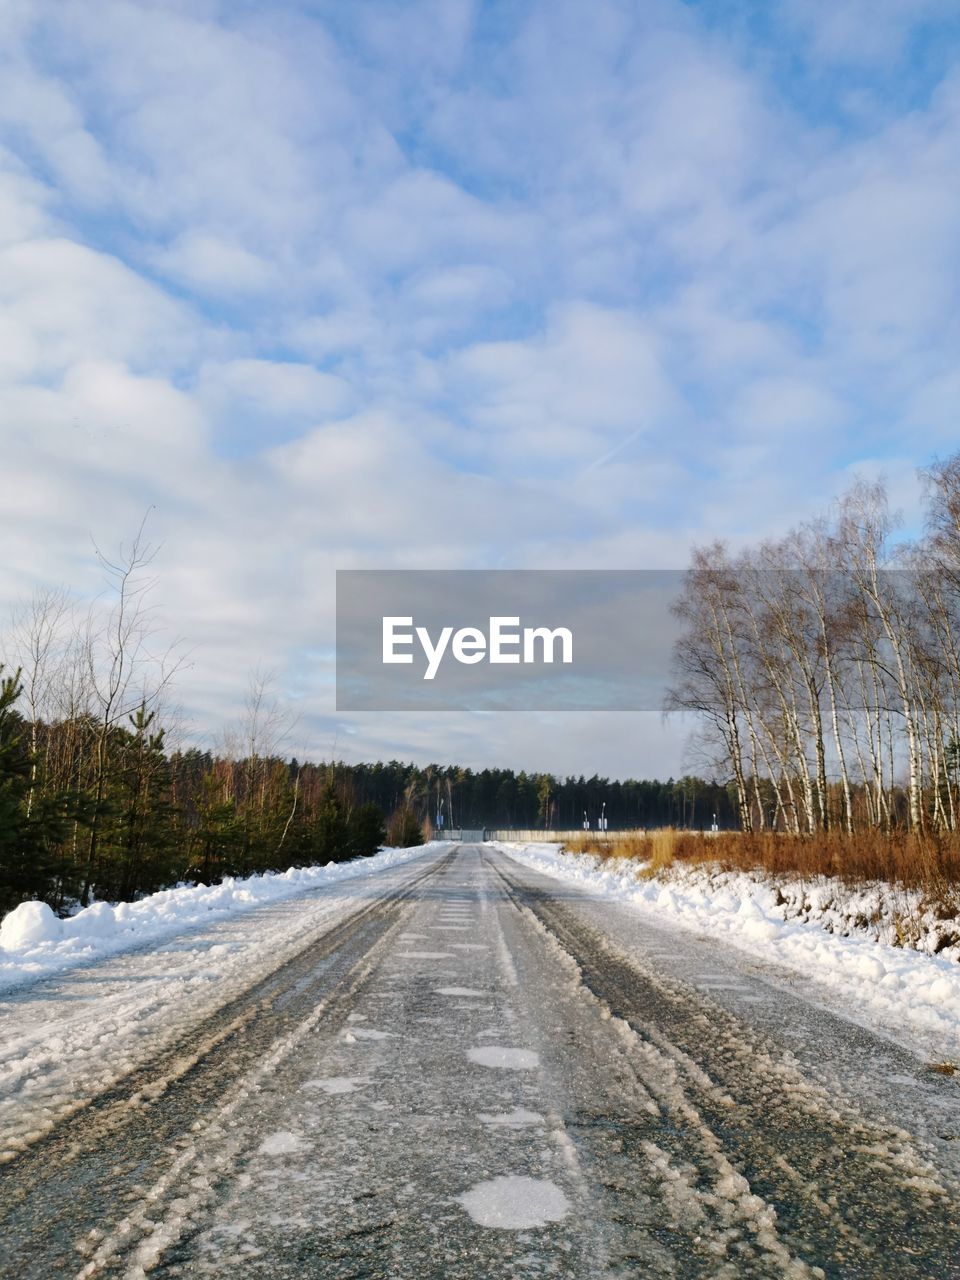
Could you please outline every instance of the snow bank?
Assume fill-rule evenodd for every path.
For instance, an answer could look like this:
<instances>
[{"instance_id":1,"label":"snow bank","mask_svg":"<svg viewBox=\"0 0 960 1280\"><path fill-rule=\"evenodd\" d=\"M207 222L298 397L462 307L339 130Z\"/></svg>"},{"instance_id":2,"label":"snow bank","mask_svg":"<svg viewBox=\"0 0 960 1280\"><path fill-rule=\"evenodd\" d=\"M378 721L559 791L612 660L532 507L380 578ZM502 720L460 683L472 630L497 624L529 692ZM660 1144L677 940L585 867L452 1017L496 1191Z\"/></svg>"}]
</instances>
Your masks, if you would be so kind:
<instances>
[{"instance_id":1,"label":"snow bank","mask_svg":"<svg viewBox=\"0 0 960 1280\"><path fill-rule=\"evenodd\" d=\"M63 925L48 905L39 901L29 901L23 903L5 917L0 925L0 948L11 951L21 951L42 943L58 941L62 937Z\"/></svg>"},{"instance_id":2,"label":"snow bank","mask_svg":"<svg viewBox=\"0 0 960 1280\"><path fill-rule=\"evenodd\" d=\"M97 958L107 956L252 908L301 895L333 883L374 874L428 852L434 844L410 848L388 848L371 857L304 868L293 868L281 873L263 873L241 879L229 878L214 886L180 887L114 906L100 901L68 919L60 920L45 903L37 901L23 902L0 921L0 988Z\"/></svg>"},{"instance_id":3,"label":"snow bank","mask_svg":"<svg viewBox=\"0 0 960 1280\"><path fill-rule=\"evenodd\" d=\"M842 903L827 887L774 882L759 876L700 867L675 869L649 879L638 878L638 864L625 860L602 861L590 855L562 853L556 844L518 845L501 843L496 847L525 865L657 917L665 924L675 924L721 939L761 958L792 969L835 991L848 1013L860 1006L869 1020L905 1037L913 1031L924 1032L960 1051L960 967L955 947L930 955L885 941L882 895L873 889ZM865 929L850 928L851 910L857 918L873 918L874 937ZM797 918L800 903L806 916Z\"/></svg>"}]
</instances>

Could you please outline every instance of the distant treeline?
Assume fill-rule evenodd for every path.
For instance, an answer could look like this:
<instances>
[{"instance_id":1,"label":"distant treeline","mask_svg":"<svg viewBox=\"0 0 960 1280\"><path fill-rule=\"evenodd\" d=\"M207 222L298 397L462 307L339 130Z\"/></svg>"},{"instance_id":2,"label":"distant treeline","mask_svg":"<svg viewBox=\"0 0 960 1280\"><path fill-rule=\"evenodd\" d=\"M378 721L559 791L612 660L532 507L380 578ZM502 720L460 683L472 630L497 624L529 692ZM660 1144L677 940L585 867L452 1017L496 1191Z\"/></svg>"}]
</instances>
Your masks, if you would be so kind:
<instances>
[{"instance_id":1,"label":"distant treeline","mask_svg":"<svg viewBox=\"0 0 960 1280\"><path fill-rule=\"evenodd\" d=\"M108 724L89 713L48 723L23 714L24 676L21 671L5 676L0 687L0 912L27 898L41 898L60 911L77 901L126 900L183 881L216 881L223 877L369 855L384 843L414 845L429 835L440 811L447 827L581 827L586 812L594 828L603 809L611 827L709 824L715 812L723 825L733 822L733 800L727 789L690 778L668 783L573 778L437 765L306 763L273 755L228 756L198 749L168 752L156 713L143 703L122 723Z\"/></svg>"},{"instance_id":2,"label":"distant treeline","mask_svg":"<svg viewBox=\"0 0 960 1280\"><path fill-rule=\"evenodd\" d=\"M201 751L167 753L153 713L141 706L124 725L111 725L105 737L97 720L88 716L52 724L30 722L17 711L23 677L5 676L0 687L0 914L24 899L41 898L60 911L77 901L126 900L181 882L215 882L220 878L373 854L388 838L382 808L362 801L334 767L307 767L273 758L218 759ZM421 827L408 807L391 814L389 839L398 844L420 843Z\"/></svg>"},{"instance_id":3,"label":"distant treeline","mask_svg":"<svg viewBox=\"0 0 960 1280\"><path fill-rule=\"evenodd\" d=\"M358 796L377 805L388 814L410 798L419 818L435 823L439 810L448 828L581 829L586 819L595 831L602 814L611 830L669 826L709 829L715 815L721 827L736 824L735 795L728 787L693 777L665 781L613 780L597 776L557 778L550 774L498 769L473 770L457 766L434 764L425 767L395 762L337 766L337 773Z\"/></svg>"}]
</instances>

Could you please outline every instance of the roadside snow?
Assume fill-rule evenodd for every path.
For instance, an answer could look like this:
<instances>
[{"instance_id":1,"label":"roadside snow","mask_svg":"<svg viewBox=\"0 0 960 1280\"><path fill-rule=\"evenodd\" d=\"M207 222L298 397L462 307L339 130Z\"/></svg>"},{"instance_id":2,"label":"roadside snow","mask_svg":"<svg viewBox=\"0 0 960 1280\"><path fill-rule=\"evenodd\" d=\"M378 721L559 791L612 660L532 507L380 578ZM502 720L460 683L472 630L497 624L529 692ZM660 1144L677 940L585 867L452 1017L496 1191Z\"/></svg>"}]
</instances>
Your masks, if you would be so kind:
<instances>
[{"instance_id":1,"label":"roadside snow","mask_svg":"<svg viewBox=\"0 0 960 1280\"><path fill-rule=\"evenodd\" d=\"M850 1013L859 1006L870 1021L908 1040L912 1032L922 1032L948 1044L951 1053L960 1053L960 969L954 949L935 955L893 945L856 928L843 937L840 930L847 927L836 906L814 902L807 919L789 918L797 899L774 884L746 874L690 868L647 879L637 878L638 864L624 860L604 862L590 855L562 853L558 844L499 844L494 846L524 865L666 921L721 939L760 958L794 970L832 990ZM810 889L807 885L804 901L810 905Z\"/></svg>"},{"instance_id":2,"label":"roadside snow","mask_svg":"<svg viewBox=\"0 0 960 1280\"><path fill-rule=\"evenodd\" d=\"M257 907L306 894L315 889L346 880L371 875L421 855L438 846L433 844L409 848L388 848L371 857L304 868L292 868L282 873L264 873L241 879L228 878L214 886L199 885L162 891L131 903L110 904L98 902L68 919L60 920L46 904L35 900L20 904L0 921L0 989L49 973L63 970L90 960L109 956Z\"/></svg>"},{"instance_id":3,"label":"roadside snow","mask_svg":"<svg viewBox=\"0 0 960 1280\"><path fill-rule=\"evenodd\" d=\"M156 933L141 931L86 943L85 951L66 938L31 943L23 954L5 953L7 985L0 984L0 1165L131 1071L165 1051L178 1039L290 960L360 908L406 888L449 851L449 845L435 844L409 850L395 851L293 877L257 877L252 893L273 893L273 897L230 909L222 903L204 908L204 891L187 890L201 901L155 921ZM202 1042L201 1053L219 1042L220 1028L216 1025ZM368 1075L358 1064L357 1084ZM354 1053L363 1054L356 1035Z\"/></svg>"}]
</instances>

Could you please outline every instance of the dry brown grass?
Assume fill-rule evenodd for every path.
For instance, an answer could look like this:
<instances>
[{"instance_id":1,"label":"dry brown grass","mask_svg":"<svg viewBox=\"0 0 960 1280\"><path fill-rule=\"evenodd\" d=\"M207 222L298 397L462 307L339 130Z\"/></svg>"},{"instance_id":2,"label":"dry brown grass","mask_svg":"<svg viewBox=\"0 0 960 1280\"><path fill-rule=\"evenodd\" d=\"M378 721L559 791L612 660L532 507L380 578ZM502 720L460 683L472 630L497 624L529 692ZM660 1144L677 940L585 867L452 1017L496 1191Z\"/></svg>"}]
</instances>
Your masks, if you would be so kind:
<instances>
[{"instance_id":1,"label":"dry brown grass","mask_svg":"<svg viewBox=\"0 0 960 1280\"><path fill-rule=\"evenodd\" d=\"M564 845L568 852L593 854L603 859L616 858L625 858L648 863L656 870L669 866L673 860L676 839L681 833L672 828L664 828L638 833L612 833L606 836L588 833Z\"/></svg>"},{"instance_id":2,"label":"dry brown grass","mask_svg":"<svg viewBox=\"0 0 960 1280\"><path fill-rule=\"evenodd\" d=\"M725 870L758 871L809 878L827 875L850 886L879 881L921 891L927 901L943 909L944 914L955 914L960 906L960 833L920 836L913 833L864 831L849 835L838 830L807 836L795 836L769 831L752 833L724 832L713 834L665 829L605 837L590 833L566 846L569 851L592 853L604 858L630 858L647 863L650 875L675 863L712 863Z\"/></svg>"},{"instance_id":3,"label":"dry brown grass","mask_svg":"<svg viewBox=\"0 0 960 1280\"><path fill-rule=\"evenodd\" d=\"M830 876L851 884L885 881L907 887L927 890L941 886L960 886L960 835L921 836L905 832L881 833L867 830L849 835L838 830L807 836L794 836L771 832L747 833L726 832L711 836L685 832L676 847L679 860L716 862L728 870L763 869L776 874L793 874L801 877Z\"/></svg>"}]
</instances>

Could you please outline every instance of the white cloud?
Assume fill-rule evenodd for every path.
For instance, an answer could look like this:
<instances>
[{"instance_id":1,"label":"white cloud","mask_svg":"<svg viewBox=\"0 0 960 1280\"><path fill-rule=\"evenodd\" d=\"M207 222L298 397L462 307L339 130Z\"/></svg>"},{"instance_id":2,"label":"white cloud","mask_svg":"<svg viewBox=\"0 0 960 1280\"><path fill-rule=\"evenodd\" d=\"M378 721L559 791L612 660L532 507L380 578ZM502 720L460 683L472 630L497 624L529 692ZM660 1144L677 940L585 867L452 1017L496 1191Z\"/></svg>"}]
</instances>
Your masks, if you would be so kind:
<instances>
[{"instance_id":1,"label":"white cloud","mask_svg":"<svg viewBox=\"0 0 960 1280\"><path fill-rule=\"evenodd\" d=\"M98 142L85 126L81 112L64 86L50 77L37 72L27 61L26 52L14 42L4 45L6 56L0 55L0 73L3 79L3 93L0 97L0 121L4 128L29 139L44 166L59 187L82 206L99 204L106 198L110 184L109 167Z\"/></svg>"},{"instance_id":2,"label":"white cloud","mask_svg":"<svg viewBox=\"0 0 960 1280\"><path fill-rule=\"evenodd\" d=\"M226 296L261 293L278 283L276 272L264 258L222 238L197 231L191 231L178 236L166 247L153 255L153 263L159 271L201 293Z\"/></svg>"},{"instance_id":3,"label":"white cloud","mask_svg":"<svg viewBox=\"0 0 960 1280\"><path fill-rule=\"evenodd\" d=\"M376 316L370 312L345 310L341 309L322 315L312 315L296 321L287 328L285 336L289 344L305 355L320 361L347 351L363 349L369 351L375 347L380 336L379 323Z\"/></svg>"},{"instance_id":4,"label":"white cloud","mask_svg":"<svg viewBox=\"0 0 960 1280\"><path fill-rule=\"evenodd\" d=\"M325 23L298 6L221 8L212 3L37 2L0 8L4 83L0 113L0 598L22 593L37 578L94 587L88 536L114 547L153 504L164 612L198 649L182 695L199 720L227 716L259 658L302 688L319 737L337 731L329 685L333 576L336 566L680 565L693 538L765 536L818 509L860 462L882 468L888 452L898 477L955 441L957 321L952 293L960 204L960 79L929 80L908 109L882 100L883 71L938 8L886 0L870 14L795 0L792 17L818 97L805 117L802 78L786 84L780 50L751 48L743 30L706 29L695 9L665 0L638 7L559 0L504 11L494 34L481 5L440 0L337 7ZM579 717L545 726L479 718L466 725L428 719L339 725L360 752L495 759L511 734L516 764L642 770L629 736ZM843 128L823 107L833 91L837 121L858 97L856 124ZM836 62L854 69L830 82Z\"/></svg>"},{"instance_id":5,"label":"white cloud","mask_svg":"<svg viewBox=\"0 0 960 1280\"><path fill-rule=\"evenodd\" d=\"M350 389L343 379L323 372L310 365L290 362L255 359L236 359L229 361L204 364L199 373L198 394L208 413L230 420L233 414L253 414L301 427L304 422L310 423L342 413L353 399Z\"/></svg>"},{"instance_id":6,"label":"white cloud","mask_svg":"<svg viewBox=\"0 0 960 1280\"><path fill-rule=\"evenodd\" d=\"M825 340L842 343L842 356L886 361L896 352L913 354L917 346L941 342L945 327L956 324L950 280L958 265L956 228L960 215L960 76L947 82L928 112L909 116L870 140L840 146L804 178L794 210L770 236L772 278L803 291L820 312Z\"/></svg>"},{"instance_id":7,"label":"white cloud","mask_svg":"<svg viewBox=\"0 0 960 1280\"><path fill-rule=\"evenodd\" d=\"M52 197L50 189L32 176L27 167L8 151L0 147L0 245L15 244L23 240L37 237L50 231L51 221L48 210Z\"/></svg>"},{"instance_id":8,"label":"white cloud","mask_svg":"<svg viewBox=\"0 0 960 1280\"><path fill-rule=\"evenodd\" d=\"M449 381L465 405L468 421L484 430L482 449L507 466L517 463L551 472L585 468L628 435L650 430L663 421L673 407L674 396L661 364L657 338L649 327L632 315L574 303L556 311L542 336L526 340L475 344L451 359Z\"/></svg>"},{"instance_id":9,"label":"white cloud","mask_svg":"<svg viewBox=\"0 0 960 1280\"><path fill-rule=\"evenodd\" d=\"M186 356L191 334L198 327L188 311L111 255L97 252L70 239L25 240L0 250L0 315L20 334L9 372L30 378L55 377L77 360L102 358L126 361L142 369L171 368Z\"/></svg>"},{"instance_id":10,"label":"white cloud","mask_svg":"<svg viewBox=\"0 0 960 1280\"><path fill-rule=\"evenodd\" d=\"M403 173L380 191L378 199L353 209L345 229L348 244L379 271L415 268L426 259L443 262L455 255L501 254L510 259L524 252L526 245L534 240L534 221L525 213L495 206L478 199L441 174L422 169Z\"/></svg>"},{"instance_id":11,"label":"white cloud","mask_svg":"<svg viewBox=\"0 0 960 1280\"><path fill-rule=\"evenodd\" d=\"M809 40L814 56L827 62L881 65L892 60L898 61L906 55L913 30L926 21L953 17L955 12L950 0L848 0L841 5L825 0L789 0L785 15Z\"/></svg>"},{"instance_id":12,"label":"white cloud","mask_svg":"<svg viewBox=\"0 0 960 1280\"><path fill-rule=\"evenodd\" d=\"M505 303L514 292L509 276L501 270L483 265L462 265L450 269L427 272L414 278L410 284L409 297L415 302L439 311L462 310L472 317L479 310Z\"/></svg>"}]
</instances>

